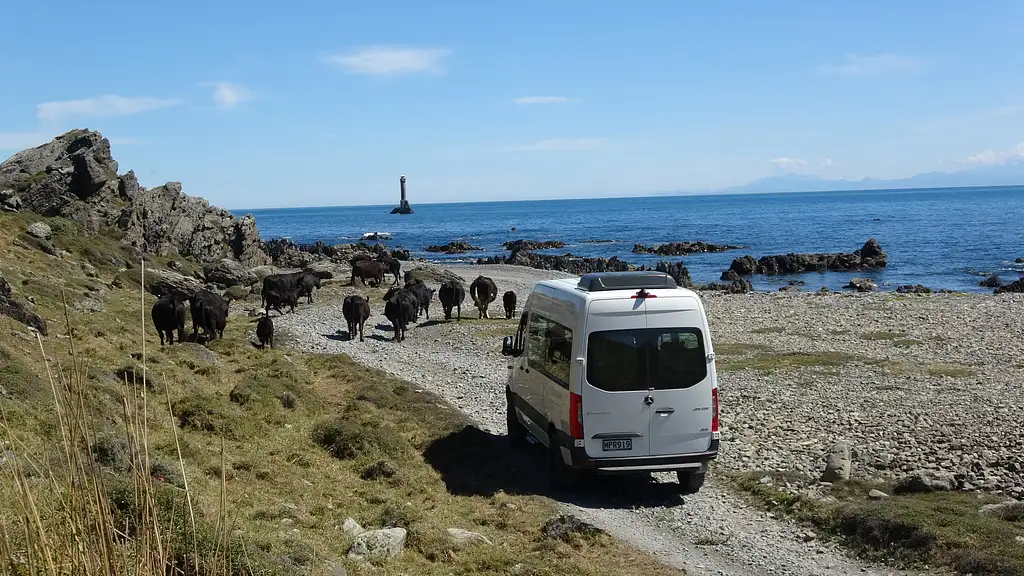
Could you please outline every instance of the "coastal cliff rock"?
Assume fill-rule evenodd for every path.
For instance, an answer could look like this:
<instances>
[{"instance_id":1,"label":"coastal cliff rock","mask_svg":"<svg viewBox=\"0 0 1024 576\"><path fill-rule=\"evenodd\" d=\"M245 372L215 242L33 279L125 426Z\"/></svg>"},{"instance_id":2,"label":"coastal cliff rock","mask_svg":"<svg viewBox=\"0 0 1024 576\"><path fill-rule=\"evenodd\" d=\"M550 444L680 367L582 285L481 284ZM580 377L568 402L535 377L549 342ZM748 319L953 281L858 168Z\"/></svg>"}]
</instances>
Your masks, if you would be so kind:
<instances>
[{"instance_id":1,"label":"coastal cliff rock","mask_svg":"<svg viewBox=\"0 0 1024 576\"><path fill-rule=\"evenodd\" d=\"M673 242L649 247L639 243L634 245L632 252L638 254L655 254L665 256L683 256L698 253L716 253L739 249L744 247L735 245L721 245L698 241L694 242Z\"/></svg>"},{"instance_id":2,"label":"coastal cliff rock","mask_svg":"<svg viewBox=\"0 0 1024 576\"><path fill-rule=\"evenodd\" d=\"M6 210L29 210L44 216L60 216L80 222L93 234L106 225L123 231L125 244L139 251L165 255L175 253L192 257L204 264L231 257L248 267L269 264L270 258L264 251L254 219L250 216L239 219L226 210L211 207L205 199L184 195L180 183L172 182L151 189L141 188L133 171L119 176L117 163L111 154L109 141L98 132L86 130L72 130L43 145L20 152L0 164L0 198Z\"/></svg>"},{"instance_id":3,"label":"coastal cliff rock","mask_svg":"<svg viewBox=\"0 0 1024 576\"><path fill-rule=\"evenodd\" d=\"M290 239L278 238L265 242L264 246L274 265L283 268L306 268L318 260L329 259L338 263L347 262L357 255L386 256L402 261L408 261L412 259L408 250L398 249L390 249L382 243L370 244L365 243L328 245L322 241L318 241L312 244L297 244Z\"/></svg>"},{"instance_id":4,"label":"coastal cliff rock","mask_svg":"<svg viewBox=\"0 0 1024 576\"><path fill-rule=\"evenodd\" d=\"M722 276L722 280L733 281L737 278L754 274L796 274L811 271L857 271L887 267L887 256L875 238L871 238L859 249L851 253L794 254L763 256L759 260L749 255L734 259L730 267Z\"/></svg>"},{"instance_id":5,"label":"coastal cliff rock","mask_svg":"<svg viewBox=\"0 0 1024 576\"><path fill-rule=\"evenodd\" d=\"M434 253L457 254L462 254L471 251L479 251L484 249L480 247L471 245L469 243L462 241L453 241L446 244L440 245L433 245L425 247L425 251Z\"/></svg>"},{"instance_id":6,"label":"coastal cliff rock","mask_svg":"<svg viewBox=\"0 0 1024 576\"><path fill-rule=\"evenodd\" d=\"M507 241L503 243L503 247L508 251L526 250L560 249L565 247L565 243L561 241L557 240L540 241L534 240L517 239L512 241Z\"/></svg>"},{"instance_id":7,"label":"coastal cliff rock","mask_svg":"<svg viewBox=\"0 0 1024 576\"><path fill-rule=\"evenodd\" d=\"M632 271L638 269L637 267L622 261L615 257L607 259L601 258L586 258L575 256L570 253L563 255L551 255L539 254L525 250L515 250L507 257L496 256L488 258L481 258L477 260L477 264L504 264L522 266L545 270L561 271L576 275L580 275L592 272Z\"/></svg>"}]
</instances>

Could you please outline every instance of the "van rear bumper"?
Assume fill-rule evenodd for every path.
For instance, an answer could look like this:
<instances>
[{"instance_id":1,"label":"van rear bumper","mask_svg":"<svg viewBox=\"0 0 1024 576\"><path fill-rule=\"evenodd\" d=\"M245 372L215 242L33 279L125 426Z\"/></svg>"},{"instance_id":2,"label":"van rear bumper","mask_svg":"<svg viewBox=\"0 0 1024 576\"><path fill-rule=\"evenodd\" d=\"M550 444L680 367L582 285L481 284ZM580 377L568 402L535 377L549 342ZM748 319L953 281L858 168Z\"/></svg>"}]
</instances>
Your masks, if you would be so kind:
<instances>
[{"instance_id":1,"label":"van rear bumper","mask_svg":"<svg viewBox=\"0 0 1024 576\"><path fill-rule=\"evenodd\" d=\"M558 432L559 443L569 451L571 461L569 465L573 468L594 470L600 473L652 472L684 470L704 468L706 463L717 457L720 443L720 439L713 439L707 451L699 453L682 455L652 457L597 459L590 457L582 447L574 447L573 439L563 432Z\"/></svg>"}]
</instances>

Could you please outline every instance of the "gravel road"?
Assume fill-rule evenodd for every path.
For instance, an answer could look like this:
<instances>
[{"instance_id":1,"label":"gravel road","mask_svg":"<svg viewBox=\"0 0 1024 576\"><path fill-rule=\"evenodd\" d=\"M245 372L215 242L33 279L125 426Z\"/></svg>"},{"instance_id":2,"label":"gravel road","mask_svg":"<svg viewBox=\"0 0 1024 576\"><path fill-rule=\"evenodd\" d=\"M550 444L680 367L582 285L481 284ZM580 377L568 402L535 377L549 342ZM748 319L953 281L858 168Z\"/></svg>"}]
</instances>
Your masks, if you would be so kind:
<instances>
[{"instance_id":1,"label":"gravel road","mask_svg":"<svg viewBox=\"0 0 1024 576\"><path fill-rule=\"evenodd\" d=\"M712 472L701 493L670 504L652 503L647 499L626 505L619 499L557 497L566 509L615 536L655 555L667 564L698 575L795 575L904 574L893 569L869 565L845 555L835 544L819 541L803 527L779 520L746 504L717 483ZM373 302L373 314L366 326L366 342L335 340L327 337L345 329L340 300L354 289L340 284L327 284L313 306L303 306L295 313L274 319L278 331L288 334L290 345L314 353L344 353L366 366L376 368L436 393L464 411L481 430L504 436L504 389L508 363L500 354L501 335L512 332L515 321L504 320L499 300L492 305L492 320L478 321L472 305L463 308L463 317L472 321L431 323L411 329L401 345L389 341L392 335L379 301ZM510 289L516 292L521 305L537 280L565 277L559 273L508 266L451 267L469 281L478 273L492 277L502 292ZM738 455L758 452L736 451L737 457L727 456L730 449L723 448L723 465L749 466L751 461ZM729 380L722 375L724 416L734 409L725 395ZM431 318L444 318L440 306L435 299ZM726 437L745 438L744 432L724 430ZM675 481L671 475L658 475L656 483ZM397 349L401 349L401 361L395 361ZM708 309L719 310L718 301Z\"/></svg>"}]
</instances>

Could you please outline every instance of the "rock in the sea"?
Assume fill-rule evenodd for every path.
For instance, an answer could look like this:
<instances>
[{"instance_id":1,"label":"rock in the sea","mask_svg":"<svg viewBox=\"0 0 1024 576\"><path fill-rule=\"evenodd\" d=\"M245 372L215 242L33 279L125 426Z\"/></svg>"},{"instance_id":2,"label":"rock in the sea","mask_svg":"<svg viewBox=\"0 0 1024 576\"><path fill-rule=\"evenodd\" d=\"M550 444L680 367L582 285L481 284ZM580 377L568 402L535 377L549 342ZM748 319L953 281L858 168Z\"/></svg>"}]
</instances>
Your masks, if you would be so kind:
<instances>
[{"instance_id":1,"label":"rock in the sea","mask_svg":"<svg viewBox=\"0 0 1024 576\"><path fill-rule=\"evenodd\" d=\"M1020 264L1024 264L1024 257L1019 257L1015 259L1014 262Z\"/></svg>"},{"instance_id":2,"label":"rock in the sea","mask_svg":"<svg viewBox=\"0 0 1024 576\"><path fill-rule=\"evenodd\" d=\"M0 315L7 316L19 322L36 330L43 335L47 335L47 326L46 321L37 314L28 309L25 304L14 300L12 286L2 277L0 277Z\"/></svg>"},{"instance_id":3,"label":"rock in the sea","mask_svg":"<svg viewBox=\"0 0 1024 576\"><path fill-rule=\"evenodd\" d=\"M634 245L632 252L640 254L656 254L666 256L683 256L698 253L714 253L721 252L743 248L743 246L733 245L720 245L699 241L694 242L672 242L650 247L638 243Z\"/></svg>"},{"instance_id":4,"label":"rock in the sea","mask_svg":"<svg viewBox=\"0 0 1024 576\"><path fill-rule=\"evenodd\" d=\"M27 232L29 235L39 239L46 240L50 238L52 234L52 231L50 226L43 222L36 222L27 227Z\"/></svg>"},{"instance_id":5,"label":"rock in the sea","mask_svg":"<svg viewBox=\"0 0 1024 576\"><path fill-rule=\"evenodd\" d=\"M1001 278L997 275L991 275L984 279L979 282L979 286L991 288L996 288L1001 286L1002 284Z\"/></svg>"},{"instance_id":6,"label":"rock in the sea","mask_svg":"<svg viewBox=\"0 0 1024 576\"><path fill-rule=\"evenodd\" d=\"M740 276L746 276L754 274L796 274L811 271L859 271L887 267L887 256L875 238L871 238L859 249L851 253L792 254L764 256L758 259L748 255L734 259L729 269L722 276L722 280L732 280L727 275L730 271Z\"/></svg>"},{"instance_id":7,"label":"rock in the sea","mask_svg":"<svg viewBox=\"0 0 1024 576\"><path fill-rule=\"evenodd\" d=\"M660 261L654 270L665 273L672 276L678 286L685 288L693 288L693 283L688 270L682 261L676 263L672 263L665 261Z\"/></svg>"},{"instance_id":8,"label":"rock in the sea","mask_svg":"<svg viewBox=\"0 0 1024 576\"><path fill-rule=\"evenodd\" d=\"M462 254L471 251L479 251L484 249L480 247L471 245L469 243L462 241L453 241L446 244L440 245L433 245L425 247L425 251L434 253L457 254Z\"/></svg>"},{"instance_id":9,"label":"rock in the sea","mask_svg":"<svg viewBox=\"0 0 1024 576\"><path fill-rule=\"evenodd\" d=\"M600 258L582 258L568 253L564 255L553 255L539 254L525 250L515 250L506 258L499 256L478 259L476 264L505 264L529 267L545 270L552 270L565 272L576 275L581 275L591 272L601 272L636 271L637 267L622 261L614 256L608 259Z\"/></svg>"},{"instance_id":10,"label":"rock in the sea","mask_svg":"<svg viewBox=\"0 0 1024 576\"><path fill-rule=\"evenodd\" d=\"M927 470L920 470L909 474L900 479L895 485L893 489L894 493L899 494L925 493L943 491L953 491L957 489L957 481L955 475L950 472Z\"/></svg>"},{"instance_id":11,"label":"rock in the sea","mask_svg":"<svg viewBox=\"0 0 1024 576\"><path fill-rule=\"evenodd\" d=\"M405 528L395 528L365 531L357 535L348 553L348 557L359 560L380 559L388 559L396 557L401 554L404 549L407 533Z\"/></svg>"},{"instance_id":12,"label":"rock in the sea","mask_svg":"<svg viewBox=\"0 0 1024 576\"><path fill-rule=\"evenodd\" d=\"M845 288L857 291L858 292L870 292L875 290L877 286L870 278L852 278Z\"/></svg>"},{"instance_id":13,"label":"rock in the sea","mask_svg":"<svg viewBox=\"0 0 1024 576\"><path fill-rule=\"evenodd\" d=\"M825 469L821 477L821 481L828 482L835 482L849 480L852 466L851 451L849 446L846 442L840 441L836 441L826 459L826 464Z\"/></svg>"},{"instance_id":14,"label":"rock in the sea","mask_svg":"<svg viewBox=\"0 0 1024 576\"><path fill-rule=\"evenodd\" d=\"M925 286L921 285L902 285L896 288L896 292L902 294L931 294L935 291Z\"/></svg>"},{"instance_id":15,"label":"rock in the sea","mask_svg":"<svg viewBox=\"0 0 1024 576\"><path fill-rule=\"evenodd\" d=\"M1024 278L1022 278L1010 283L1000 286L993 291L997 294L1008 293L1024 293Z\"/></svg>"},{"instance_id":16,"label":"rock in the sea","mask_svg":"<svg viewBox=\"0 0 1024 576\"><path fill-rule=\"evenodd\" d=\"M258 281L257 276L235 260L225 258L216 262L210 263L204 266L203 270L206 281L222 286L231 286L235 285L250 286Z\"/></svg>"},{"instance_id":17,"label":"rock in the sea","mask_svg":"<svg viewBox=\"0 0 1024 576\"><path fill-rule=\"evenodd\" d=\"M754 291L751 282L744 278L738 278L730 282L713 282L696 286L696 290L709 291L719 291L731 294L742 294Z\"/></svg>"},{"instance_id":18,"label":"rock in the sea","mask_svg":"<svg viewBox=\"0 0 1024 576\"><path fill-rule=\"evenodd\" d=\"M476 544L492 545L492 541L480 533L458 528L447 528L447 535L457 547L464 547Z\"/></svg>"},{"instance_id":19,"label":"rock in the sea","mask_svg":"<svg viewBox=\"0 0 1024 576\"><path fill-rule=\"evenodd\" d=\"M511 251L520 250L530 250L559 249L565 247L565 243L561 241L555 240L542 241L518 239L519 240L507 241L503 243L503 247L507 250Z\"/></svg>"}]
</instances>

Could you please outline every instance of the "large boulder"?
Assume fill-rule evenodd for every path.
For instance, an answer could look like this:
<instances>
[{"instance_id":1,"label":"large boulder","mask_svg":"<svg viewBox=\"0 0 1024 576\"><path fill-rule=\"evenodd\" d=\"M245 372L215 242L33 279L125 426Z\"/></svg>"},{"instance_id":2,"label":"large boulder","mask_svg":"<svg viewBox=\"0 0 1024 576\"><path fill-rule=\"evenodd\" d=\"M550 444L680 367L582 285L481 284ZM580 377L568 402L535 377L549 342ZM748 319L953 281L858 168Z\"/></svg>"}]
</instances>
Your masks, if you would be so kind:
<instances>
[{"instance_id":1,"label":"large boulder","mask_svg":"<svg viewBox=\"0 0 1024 576\"><path fill-rule=\"evenodd\" d=\"M258 281L257 275L247 269L237 261L231 259L225 258L213 263L207 264L203 270L206 281L223 286L232 286L237 285L250 286Z\"/></svg>"},{"instance_id":2,"label":"large boulder","mask_svg":"<svg viewBox=\"0 0 1024 576\"><path fill-rule=\"evenodd\" d=\"M33 312L24 304L14 299L12 287L3 277L0 277L0 315L7 316L38 331L42 335L47 335L47 325L44 319L37 314Z\"/></svg>"},{"instance_id":3,"label":"large boulder","mask_svg":"<svg viewBox=\"0 0 1024 576\"><path fill-rule=\"evenodd\" d=\"M404 549L407 533L404 528L386 528L386 529L363 531L357 535L348 553L349 557L357 560L384 559L393 558L401 554Z\"/></svg>"},{"instance_id":4,"label":"large boulder","mask_svg":"<svg viewBox=\"0 0 1024 576\"><path fill-rule=\"evenodd\" d=\"M675 263L660 261L654 270L665 273L672 276L678 286L685 288L693 288L693 283L689 271L682 261Z\"/></svg>"},{"instance_id":5,"label":"large boulder","mask_svg":"<svg viewBox=\"0 0 1024 576\"><path fill-rule=\"evenodd\" d=\"M957 489L958 483L954 474L950 472L925 470L920 470L902 477L894 486L894 494L908 494L953 491Z\"/></svg>"},{"instance_id":6,"label":"large boulder","mask_svg":"<svg viewBox=\"0 0 1024 576\"><path fill-rule=\"evenodd\" d=\"M997 287L993 292L997 294L1010 293L1024 293L1024 278L1022 278L1010 283Z\"/></svg>"},{"instance_id":7,"label":"large boulder","mask_svg":"<svg viewBox=\"0 0 1024 576\"><path fill-rule=\"evenodd\" d=\"M826 458L826 465L823 473L821 477L821 481L826 482L836 482L849 480L851 472L851 466L852 464L850 447L846 442L838 441L833 446Z\"/></svg>"},{"instance_id":8,"label":"large boulder","mask_svg":"<svg viewBox=\"0 0 1024 576\"><path fill-rule=\"evenodd\" d=\"M29 235L42 240L48 240L52 234L52 230L50 226L43 222L37 222L28 226L26 231Z\"/></svg>"}]
</instances>

